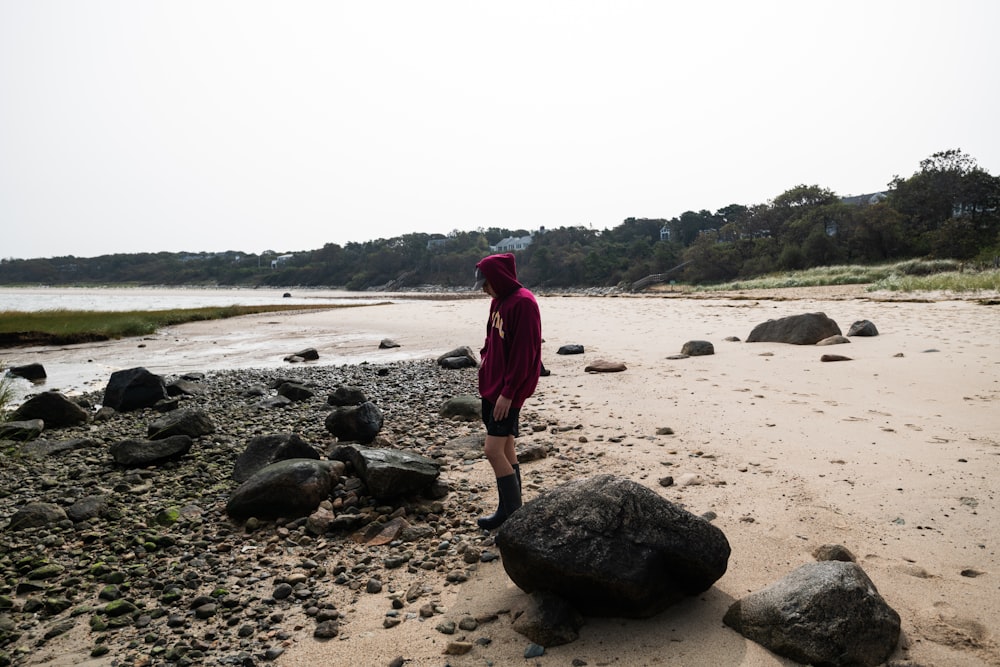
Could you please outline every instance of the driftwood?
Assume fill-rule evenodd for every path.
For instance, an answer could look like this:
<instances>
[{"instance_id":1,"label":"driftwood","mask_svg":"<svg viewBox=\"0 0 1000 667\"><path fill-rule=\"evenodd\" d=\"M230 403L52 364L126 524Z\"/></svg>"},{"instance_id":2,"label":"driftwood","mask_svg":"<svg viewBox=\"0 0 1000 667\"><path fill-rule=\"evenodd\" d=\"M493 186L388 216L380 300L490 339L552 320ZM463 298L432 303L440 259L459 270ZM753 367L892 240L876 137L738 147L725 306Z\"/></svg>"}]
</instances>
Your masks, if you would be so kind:
<instances>
[{"instance_id":1,"label":"driftwood","mask_svg":"<svg viewBox=\"0 0 1000 667\"><path fill-rule=\"evenodd\" d=\"M691 263L694 260L690 260L674 267L663 273L657 274L652 274L632 283L630 290L634 292L640 291L652 285L667 282L669 275L675 271Z\"/></svg>"}]
</instances>

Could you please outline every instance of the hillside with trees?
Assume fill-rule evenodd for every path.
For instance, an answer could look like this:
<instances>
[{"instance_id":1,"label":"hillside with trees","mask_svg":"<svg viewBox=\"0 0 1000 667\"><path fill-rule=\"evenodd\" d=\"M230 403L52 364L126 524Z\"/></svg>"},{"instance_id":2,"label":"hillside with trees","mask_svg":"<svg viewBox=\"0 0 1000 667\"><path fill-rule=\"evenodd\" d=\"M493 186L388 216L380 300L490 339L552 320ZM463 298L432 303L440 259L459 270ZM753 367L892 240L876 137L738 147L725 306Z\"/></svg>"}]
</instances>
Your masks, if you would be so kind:
<instances>
[{"instance_id":1,"label":"hillside with trees","mask_svg":"<svg viewBox=\"0 0 1000 667\"><path fill-rule=\"evenodd\" d=\"M885 191L859 197L844 197L818 185L797 185L764 204L732 204L716 211L687 211L671 219L628 218L612 229L596 230L581 226L531 230L492 228L446 234L413 233L388 239L257 254L222 252L112 254L91 258L64 257L0 260L0 284L91 285L95 284L337 287L353 290L414 288L419 286L466 287L471 284L472 266L505 238L531 236L531 244L517 252L520 277L526 285L549 288L630 285L654 273L694 285L750 278L778 271L842 264L874 264L913 258L956 259L978 264L995 264L1000 253L1000 178L981 169L972 157L958 150L946 150L921 161L919 169L908 178L894 177Z\"/></svg>"}]
</instances>

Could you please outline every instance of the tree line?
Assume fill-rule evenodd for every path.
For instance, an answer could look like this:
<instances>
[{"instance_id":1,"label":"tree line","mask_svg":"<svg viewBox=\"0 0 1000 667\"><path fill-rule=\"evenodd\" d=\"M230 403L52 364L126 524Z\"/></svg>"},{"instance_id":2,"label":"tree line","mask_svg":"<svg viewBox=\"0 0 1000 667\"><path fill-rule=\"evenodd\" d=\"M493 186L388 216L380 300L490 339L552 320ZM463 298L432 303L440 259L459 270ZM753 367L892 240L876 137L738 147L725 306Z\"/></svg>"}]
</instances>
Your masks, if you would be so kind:
<instances>
[{"instance_id":1,"label":"tree line","mask_svg":"<svg viewBox=\"0 0 1000 667\"><path fill-rule=\"evenodd\" d=\"M688 211L672 219L628 218L612 229L599 230L578 226L534 230L495 228L437 234L417 233L360 243L328 244L319 249L251 254L234 251L219 253L145 253L104 255L92 258L62 257L27 259L0 259L0 284L97 284L337 287L351 290L416 288L422 286L469 287L474 265L504 238L532 235L532 243L516 253L521 281L530 286L555 288L630 285L654 273L693 285L755 277L773 272L841 264L874 264L913 258L946 258L992 264L1000 254L1000 177L991 175L958 148L930 155L909 178L894 177L884 192L848 199L817 185L799 185L760 205L732 204L716 211Z\"/></svg>"}]
</instances>

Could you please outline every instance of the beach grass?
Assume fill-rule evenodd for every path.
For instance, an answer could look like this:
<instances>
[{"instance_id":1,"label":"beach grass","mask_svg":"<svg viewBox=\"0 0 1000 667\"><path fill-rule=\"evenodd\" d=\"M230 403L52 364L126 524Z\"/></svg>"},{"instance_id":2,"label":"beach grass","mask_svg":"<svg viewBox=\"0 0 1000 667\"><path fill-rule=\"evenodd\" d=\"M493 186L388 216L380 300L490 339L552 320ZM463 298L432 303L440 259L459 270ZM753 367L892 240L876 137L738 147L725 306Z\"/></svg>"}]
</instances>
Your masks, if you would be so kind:
<instances>
[{"instance_id":1,"label":"beach grass","mask_svg":"<svg viewBox=\"0 0 1000 667\"><path fill-rule=\"evenodd\" d=\"M57 309L31 312L23 311L0 311L0 346L31 344L66 344L149 335L164 327L190 322L221 319L268 312L294 311L358 307L366 304L325 305L240 305L162 310L112 311L96 311Z\"/></svg>"},{"instance_id":2,"label":"beach grass","mask_svg":"<svg viewBox=\"0 0 1000 667\"><path fill-rule=\"evenodd\" d=\"M9 408L15 397L13 384L6 372L6 365L0 360L0 421L4 421Z\"/></svg>"},{"instance_id":3,"label":"beach grass","mask_svg":"<svg viewBox=\"0 0 1000 667\"><path fill-rule=\"evenodd\" d=\"M910 260L893 264L873 265L835 265L799 271L780 272L757 278L699 287L696 291L729 291L755 289L773 289L838 285L866 285L869 291L891 290L896 291L946 291L962 293L1000 290L1000 269L971 269L956 260Z\"/></svg>"}]
</instances>

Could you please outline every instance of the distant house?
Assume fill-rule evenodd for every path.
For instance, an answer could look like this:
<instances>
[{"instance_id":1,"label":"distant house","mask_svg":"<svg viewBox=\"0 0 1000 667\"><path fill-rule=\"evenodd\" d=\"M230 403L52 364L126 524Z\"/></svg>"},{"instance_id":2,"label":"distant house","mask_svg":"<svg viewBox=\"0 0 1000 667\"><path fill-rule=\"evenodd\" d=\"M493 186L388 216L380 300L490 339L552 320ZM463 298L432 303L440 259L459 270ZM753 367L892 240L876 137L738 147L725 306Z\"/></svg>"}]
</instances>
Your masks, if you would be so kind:
<instances>
[{"instance_id":1,"label":"distant house","mask_svg":"<svg viewBox=\"0 0 1000 667\"><path fill-rule=\"evenodd\" d=\"M669 241L671 237L671 231L669 226L665 225L660 228L659 235L660 241Z\"/></svg>"},{"instance_id":2,"label":"distant house","mask_svg":"<svg viewBox=\"0 0 1000 667\"><path fill-rule=\"evenodd\" d=\"M431 239L427 241L426 249L429 251L434 251L443 249L448 243L448 238L439 238L437 239Z\"/></svg>"},{"instance_id":3,"label":"distant house","mask_svg":"<svg viewBox=\"0 0 1000 667\"><path fill-rule=\"evenodd\" d=\"M280 255L274 258L271 262L271 268L275 269L291 260L295 256L292 254L286 254L284 255Z\"/></svg>"},{"instance_id":4,"label":"distant house","mask_svg":"<svg viewBox=\"0 0 1000 667\"><path fill-rule=\"evenodd\" d=\"M841 203L858 206L873 205L885 200L888 196L885 191L873 193L840 198Z\"/></svg>"},{"instance_id":5,"label":"distant house","mask_svg":"<svg viewBox=\"0 0 1000 667\"><path fill-rule=\"evenodd\" d=\"M529 235L520 237L508 237L503 239L495 245L490 247L492 252L512 252L525 249L532 243L533 235Z\"/></svg>"}]
</instances>

